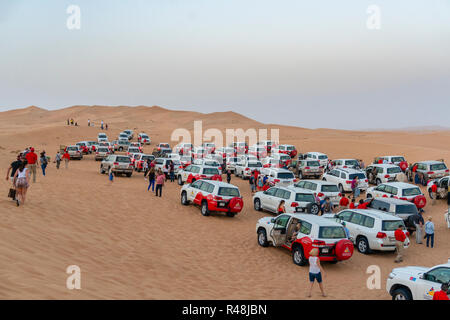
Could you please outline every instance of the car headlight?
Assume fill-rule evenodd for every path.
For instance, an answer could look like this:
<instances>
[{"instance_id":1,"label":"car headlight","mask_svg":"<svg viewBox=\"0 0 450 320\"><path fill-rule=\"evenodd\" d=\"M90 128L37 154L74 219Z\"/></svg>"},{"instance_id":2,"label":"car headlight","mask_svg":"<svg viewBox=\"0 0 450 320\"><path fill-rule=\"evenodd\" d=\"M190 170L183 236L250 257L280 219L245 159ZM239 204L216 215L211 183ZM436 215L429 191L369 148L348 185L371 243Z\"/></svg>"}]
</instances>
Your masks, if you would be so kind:
<instances>
[{"instance_id":1,"label":"car headlight","mask_svg":"<svg viewBox=\"0 0 450 320\"><path fill-rule=\"evenodd\" d=\"M396 275L396 274L391 272L388 277L390 279L394 279Z\"/></svg>"}]
</instances>

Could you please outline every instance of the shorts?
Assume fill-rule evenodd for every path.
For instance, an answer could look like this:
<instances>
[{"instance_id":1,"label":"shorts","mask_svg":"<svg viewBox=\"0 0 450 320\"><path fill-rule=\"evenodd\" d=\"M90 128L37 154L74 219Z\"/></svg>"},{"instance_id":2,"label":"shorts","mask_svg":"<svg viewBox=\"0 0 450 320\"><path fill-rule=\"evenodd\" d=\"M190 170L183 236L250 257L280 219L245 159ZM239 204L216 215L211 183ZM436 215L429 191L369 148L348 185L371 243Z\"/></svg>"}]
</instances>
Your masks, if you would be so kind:
<instances>
[{"instance_id":1,"label":"shorts","mask_svg":"<svg viewBox=\"0 0 450 320\"><path fill-rule=\"evenodd\" d=\"M16 181L16 187L19 188L28 188L29 186L27 182L26 178L18 178Z\"/></svg>"},{"instance_id":2,"label":"shorts","mask_svg":"<svg viewBox=\"0 0 450 320\"><path fill-rule=\"evenodd\" d=\"M320 272L318 273L309 273L309 276L310 282L314 282L316 279L318 283L321 283L322 281L322 277Z\"/></svg>"},{"instance_id":3,"label":"shorts","mask_svg":"<svg viewBox=\"0 0 450 320\"><path fill-rule=\"evenodd\" d=\"M256 189L255 185L252 184L251 187L251 191L256 191Z\"/></svg>"}]
</instances>

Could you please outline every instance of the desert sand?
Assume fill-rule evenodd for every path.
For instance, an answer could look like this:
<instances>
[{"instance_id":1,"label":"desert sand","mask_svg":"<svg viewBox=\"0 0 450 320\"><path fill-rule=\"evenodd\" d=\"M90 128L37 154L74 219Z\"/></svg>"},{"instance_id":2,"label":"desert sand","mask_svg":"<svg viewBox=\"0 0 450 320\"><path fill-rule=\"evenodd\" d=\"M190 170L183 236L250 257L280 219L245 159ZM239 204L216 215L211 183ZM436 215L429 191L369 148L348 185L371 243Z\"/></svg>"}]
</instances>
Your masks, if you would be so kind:
<instances>
[{"instance_id":1,"label":"desert sand","mask_svg":"<svg viewBox=\"0 0 450 320\"><path fill-rule=\"evenodd\" d=\"M162 199L149 192L142 173L135 174L130 178L118 177L111 186L106 176L99 173L99 164L89 155L81 161L71 161L69 169L57 170L52 162L45 177L38 173L37 182L29 187L27 204L18 207L6 196L10 183L5 180L6 170L19 151L33 145L39 152L43 150L53 159L60 144L68 145L83 140L94 140L100 131L99 124L102 119L109 124L108 136L112 139L125 129L149 133L153 144L144 148L149 154L158 141L170 142L170 134L176 128L193 129L193 120L203 120L203 128L280 128L280 142L294 144L300 152L319 151L327 153L330 158L362 158L368 165L376 155L403 154L409 162L445 158L450 165L450 131L405 132L399 131L371 131L363 132L320 129L314 130L295 127L262 124L233 112L205 114L181 111L172 111L157 107L99 107L77 106L50 112L36 107L0 113L0 163L2 171L0 206L1 219L0 224L0 298L5 299L306 299L308 268L294 265L287 250L278 248L260 248L256 242L255 222L269 213L253 211L249 183L233 176L232 182L240 187L244 197L245 209L233 219L220 214L203 217L196 206L182 207L179 200L179 185L167 182ZM393 267L412 265L431 266L446 262L450 255L450 231L445 225L443 215L447 201L439 200L436 206L427 205L425 217L432 216L436 226L436 242L434 250L412 243L402 264L394 264L394 253L377 252L367 256L356 252L351 259L334 265L324 263L325 274L324 283L329 299L391 299L385 290L385 279ZM67 290L66 285L66 267L77 264L81 269L81 290ZM382 273L381 289L368 290L366 268L371 265L379 265ZM80 127L66 126L66 118L75 118ZM311 299L322 299L317 287ZM95 123L96 127L87 127L87 118Z\"/></svg>"}]
</instances>

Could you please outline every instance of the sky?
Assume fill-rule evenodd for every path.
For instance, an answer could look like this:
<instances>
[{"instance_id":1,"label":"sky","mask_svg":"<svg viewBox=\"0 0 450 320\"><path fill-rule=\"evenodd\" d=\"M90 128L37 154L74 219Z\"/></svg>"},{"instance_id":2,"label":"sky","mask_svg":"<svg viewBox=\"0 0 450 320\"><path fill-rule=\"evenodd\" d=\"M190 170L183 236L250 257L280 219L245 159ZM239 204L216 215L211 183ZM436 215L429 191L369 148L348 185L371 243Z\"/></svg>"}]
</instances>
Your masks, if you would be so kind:
<instances>
[{"instance_id":1,"label":"sky","mask_svg":"<svg viewBox=\"0 0 450 320\"><path fill-rule=\"evenodd\" d=\"M50 110L76 105L157 105L171 109L210 112L231 110L265 123L274 123L312 128L362 129L426 126L450 126L450 0L307 0L39 0L0 0L0 111L35 105ZM80 29L67 29L67 9L71 4L80 7ZM366 12L371 4L379 8L379 29L368 29L367 22L373 14Z\"/></svg>"}]
</instances>

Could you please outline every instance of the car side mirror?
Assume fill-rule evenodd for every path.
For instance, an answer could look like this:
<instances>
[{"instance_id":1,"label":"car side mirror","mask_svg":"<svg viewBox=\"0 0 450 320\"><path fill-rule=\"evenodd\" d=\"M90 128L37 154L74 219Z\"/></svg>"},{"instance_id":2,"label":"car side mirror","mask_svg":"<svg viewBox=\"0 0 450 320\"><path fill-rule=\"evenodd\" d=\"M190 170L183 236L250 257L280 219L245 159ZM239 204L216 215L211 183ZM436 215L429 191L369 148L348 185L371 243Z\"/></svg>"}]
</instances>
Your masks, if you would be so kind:
<instances>
[{"instance_id":1,"label":"car side mirror","mask_svg":"<svg viewBox=\"0 0 450 320\"><path fill-rule=\"evenodd\" d=\"M275 218L273 218L269 221L271 221L271 223L275 223Z\"/></svg>"}]
</instances>

